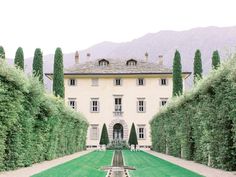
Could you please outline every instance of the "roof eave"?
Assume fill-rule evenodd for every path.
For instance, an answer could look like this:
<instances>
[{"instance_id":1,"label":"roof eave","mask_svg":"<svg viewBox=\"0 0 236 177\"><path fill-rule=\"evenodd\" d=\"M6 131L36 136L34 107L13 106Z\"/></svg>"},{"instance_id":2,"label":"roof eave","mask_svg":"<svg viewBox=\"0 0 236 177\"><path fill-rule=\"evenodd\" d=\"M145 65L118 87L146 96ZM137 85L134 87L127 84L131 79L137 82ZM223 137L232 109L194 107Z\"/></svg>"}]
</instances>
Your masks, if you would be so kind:
<instances>
[{"instance_id":1,"label":"roof eave","mask_svg":"<svg viewBox=\"0 0 236 177\"><path fill-rule=\"evenodd\" d=\"M151 73L147 72L141 72L137 73L64 73L64 75L143 75L143 74L147 75L168 74L172 74L172 72L152 72L154 73L150 72ZM187 78L191 75L191 72L182 72L182 74L186 75L186 79ZM47 78L51 79L51 75L52 77L53 73L45 73L46 77L49 77Z\"/></svg>"}]
</instances>

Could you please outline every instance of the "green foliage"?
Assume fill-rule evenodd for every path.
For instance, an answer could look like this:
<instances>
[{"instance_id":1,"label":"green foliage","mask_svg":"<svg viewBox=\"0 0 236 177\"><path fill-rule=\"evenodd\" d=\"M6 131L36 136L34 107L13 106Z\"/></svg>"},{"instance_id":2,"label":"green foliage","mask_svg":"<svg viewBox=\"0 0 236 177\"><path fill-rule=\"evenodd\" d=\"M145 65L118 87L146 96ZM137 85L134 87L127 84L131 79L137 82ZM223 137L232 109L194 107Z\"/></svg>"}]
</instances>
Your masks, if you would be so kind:
<instances>
[{"instance_id":1,"label":"green foliage","mask_svg":"<svg viewBox=\"0 0 236 177\"><path fill-rule=\"evenodd\" d=\"M33 61L33 74L34 76L38 76L40 81L43 83L43 56L40 48L36 48L35 51Z\"/></svg>"},{"instance_id":2,"label":"green foliage","mask_svg":"<svg viewBox=\"0 0 236 177\"><path fill-rule=\"evenodd\" d=\"M212 67L213 69L217 69L219 67L220 63L220 57L218 51L219 50L217 50L213 52L212 57Z\"/></svg>"},{"instance_id":3,"label":"green foliage","mask_svg":"<svg viewBox=\"0 0 236 177\"><path fill-rule=\"evenodd\" d=\"M85 148L86 136L88 124L84 117L64 105L64 101L51 95L46 94L40 81L34 78L26 77L21 69L17 69L6 64L6 63L3 59L0 64L0 171L14 169L21 167L29 166L34 163L52 159L79 151Z\"/></svg>"},{"instance_id":4,"label":"green foliage","mask_svg":"<svg viewBox=\"0 0 236 177\"><path fill-rule=\"evenodd\" d=\"M182 95L183 91L182 73L181 57L179 52L180 51L176 50L173 62L173 90L172 94L173 96Z\"/></svg>"},{"instance_id":5,"label":"green foliage","mask_svg":"<svg viewBox=\"0 0 236 177\"><path fill-rule=\"evenodd\" d=\"M109 141L107 128L105 122L103 125L102 132L100 140L100 144L99 142L100 145L105 144L105 145L109 144Z\"/></svg>"},{"instance_id":6,"label":"green foliage","mask_svg":"<svg viewBox=\"0 0 236 177\"><path fill-rule=\"evenodd\" d=\"M57 96L61 96L59 97L64 98L64 79L63 62L63 54L61 48L57 48L55 52L54 60L54 64L53 79L53 91L56 97Z\"/></svg>"},{"instance_id":7,"label":"green foliage","mask_svg":"<svg viewBox=\"0 0 236 177\"><path fill-rule=\"evenodd\" d=\"M5 52L3 47L1 45L0 48L0 57L1 59L5 59Z\"/></svg>"},{"instance_id":8,"label":"green foliage","mask_svg":"<svg viewBox=\"0 0 236 177\"><path fill-rule=\"evenodd\" d=\"M196 83L196 81L202 78L202 71L203 73L202 66L201 53L199 49L197 51L196 49L194 60L194 83Z\"/></svg>"},{"instance_id":9,"label":"green foliage","mask_svg":"<svg viewBox=\"0 0 236 177\"><path fill-rule=\"evenodd\" d=\"M128 143L131 145L137 145L138 144L136 131L134 123L132 123L132 125L131 129Z\"/></svg>"},{"instance_id":10,"label":"green foliage","mask_svg":"<svg viewBox=\"0 0 236 177\"><path fill-rule=\"evenodd\" d=\"M14 62L17 67L23 70L24 70L24 56L23 49L20 47L19 47L16 52Z\"/></svg>"},{"instance_id":11,"label":"green foliage","mask_svg":"<svg viewBox=\"0 0 236 177\"><path fill-rule=\"evenodd\" d=\"M214 70L205 78L201 79L191 91L179 97L176 97L171 100L166 107L161 110L153 119L150 123L151 127L152 145L154 150L164 153L191 160L208 165L215 168L220 168L226 170L236 170L236 102L236 56L224 64L216 70Z\"/></svg>"}]
</instances>

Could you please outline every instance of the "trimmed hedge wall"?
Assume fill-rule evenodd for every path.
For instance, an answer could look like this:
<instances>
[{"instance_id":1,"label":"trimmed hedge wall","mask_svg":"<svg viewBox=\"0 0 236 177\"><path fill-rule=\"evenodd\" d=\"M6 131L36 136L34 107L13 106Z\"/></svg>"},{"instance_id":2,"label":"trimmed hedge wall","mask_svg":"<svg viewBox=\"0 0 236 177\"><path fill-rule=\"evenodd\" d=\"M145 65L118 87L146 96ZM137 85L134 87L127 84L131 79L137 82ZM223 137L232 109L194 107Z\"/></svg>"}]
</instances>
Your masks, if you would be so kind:
<instances>
[{"instance_id":1,"label":"trimmed hedge wall","mask_svg":"<svg viewBox=\"0 0 236 177\"><path fill-rule=\"evenodd\" d=\"M171 155L198 162L216 168L227 170L236 170L236 55L219 68L213 71L205 78L199 81L196 87L192 90L179 97L173 99L158 113L154 117L150 123L151 127L151 133L153 150Z\"/></svg>"},{"instance_id":2,"label":"trimmed hedge wall","mask_svg":"<svg viewBox=\"0 0 236 177\"><path fill-rule=\"evenodd\" d=\"M0 61L0 171L14 169L21 167L29 166L34 163L40 162L45 160L49 160L79 151L85 149L86 136L88 124L85 118L68 107L66 107L63 100L45 93L42 85L38 80L38 78L26 77L24 73L20 70L10 66L4 61Z\"/></svg>"}]
</instances>

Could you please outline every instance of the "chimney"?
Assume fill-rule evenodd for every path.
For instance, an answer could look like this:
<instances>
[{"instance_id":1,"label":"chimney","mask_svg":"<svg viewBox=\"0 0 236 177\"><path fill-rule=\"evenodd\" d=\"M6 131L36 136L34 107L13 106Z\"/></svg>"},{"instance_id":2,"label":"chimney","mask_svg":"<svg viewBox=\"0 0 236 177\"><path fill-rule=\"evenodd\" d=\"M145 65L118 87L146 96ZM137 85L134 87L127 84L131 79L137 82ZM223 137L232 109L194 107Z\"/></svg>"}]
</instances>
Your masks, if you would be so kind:
<instances>
[{"instance_id":1,"label":"chimney","mask_svg":"<svg viewBox=\"0 0 236 177\"><path fill-rule=\"evenodd\" d=\"M163 65L163 55L159 55L158 58L158 63L159 65Z\"/></svg>"},{"instance_id":2,"label":"chimney","mask_svg":"<svg viewBox=\"0 0 236 177\"><path fill-rule=\"evenodd\" d=\"M87 53L87 61L89 61L91 56L91 54L89 53Z\"/></svg>"},{"instance_id":3,"label":"chimney","mask_svg":"<svg viewBox=\"0 0 236 177\"><path fill-rule=\"evenodd\" d=\"M148 53L146 51L145 56L145 61L148 62Z\"/></svg>"},{"instance_id":4,"label":"chimney","mask_svg":"<svg viewBox=\"0 0 236 177\"><path fill-rule=\"evenodd\" d=\"M75 53L75 64L79 64L79 52L77 50Z\"/></svg>"}]
</instances>

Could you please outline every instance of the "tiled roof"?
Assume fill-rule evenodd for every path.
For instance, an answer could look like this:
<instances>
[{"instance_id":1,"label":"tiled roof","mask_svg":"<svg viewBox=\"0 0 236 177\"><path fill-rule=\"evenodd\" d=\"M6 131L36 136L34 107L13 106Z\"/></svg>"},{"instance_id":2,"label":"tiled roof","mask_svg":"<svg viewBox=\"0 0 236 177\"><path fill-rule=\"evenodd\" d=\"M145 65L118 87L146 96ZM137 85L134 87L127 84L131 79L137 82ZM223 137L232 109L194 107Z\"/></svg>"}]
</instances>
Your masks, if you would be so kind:
<instances>
[{"instance_id":1,"label":"tiled roof","mask_svg":"<svg viewBox=\"0 0 236 177\"><path fill-rule=\"evenodd\" d=\"M99 66L99 61L103 60L104 62L104 59L99 59L98 60L90 61L85 63L77 64L71 67L64 70L65 75L66 74L93 74L155 74L168 73L172 73L172 69L167 68L163 65L156 63L143 61L141 60L136 60L137 62L135 66L131 66L127 65L127 60L109 59L105 59L106 60L110 63L106 66ZM129 60L132 61L134 60Z\"/></svg>"}]
</instances>

